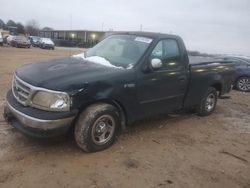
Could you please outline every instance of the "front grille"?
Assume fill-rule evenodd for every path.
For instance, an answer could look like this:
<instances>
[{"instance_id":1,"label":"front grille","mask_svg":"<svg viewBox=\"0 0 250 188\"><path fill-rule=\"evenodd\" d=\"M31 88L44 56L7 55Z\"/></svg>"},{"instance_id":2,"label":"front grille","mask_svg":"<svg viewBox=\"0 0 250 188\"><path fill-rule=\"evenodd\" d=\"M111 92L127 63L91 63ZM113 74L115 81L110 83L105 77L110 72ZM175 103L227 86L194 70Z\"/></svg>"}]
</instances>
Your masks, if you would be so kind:
<instances>
[{"instance_id":1,"label":"front grille","mask_svg":"<svg viewBox=\"0 0 250 188\"><path fill-rule=\"evenodd\" d=\"M31 89L28 84L21 80L15 75L13 78L12 89L13 94L16 99L22 104L26 106L28 105L30 96L31 96Z\"/></svg>"}]
</instances>

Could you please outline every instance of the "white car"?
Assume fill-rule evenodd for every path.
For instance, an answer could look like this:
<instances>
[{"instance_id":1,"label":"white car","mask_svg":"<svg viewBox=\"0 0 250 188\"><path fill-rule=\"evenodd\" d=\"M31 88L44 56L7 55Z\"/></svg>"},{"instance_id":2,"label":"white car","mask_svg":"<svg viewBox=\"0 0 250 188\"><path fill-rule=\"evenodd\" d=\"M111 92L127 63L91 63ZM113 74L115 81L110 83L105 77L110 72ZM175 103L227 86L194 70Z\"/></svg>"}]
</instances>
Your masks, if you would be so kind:
<instances>
[{"instance_id":1,"label":"white car","mask_svg":"<svg viewBox=\"0 0 250 188\"><path fill-rule=\"evenodd\" d=\"M7 38L7 44L10 45L12 40L13 40L15 36L11 35L10 34Z\"/></svg>"},{"instance_id":2,"label":"white car","mask_svg":"<svg viewBox=\"0 0 250 188\"><path fill-rule=\"evenodd\" d=\"M1 31L0 34L0 46L3 46L3 37Z\"/></svg>"},{"instance_id":3,"label":"white car","mask_svg":"<svg viewBox=\"0 0 250 188\"><path fill-rule=\"evenodd\" d=\"M54 42L49 38L41 38L40 41L40 48L47 49L53 49L54 51L55 46Z\"/></svg>"}]
</instances>

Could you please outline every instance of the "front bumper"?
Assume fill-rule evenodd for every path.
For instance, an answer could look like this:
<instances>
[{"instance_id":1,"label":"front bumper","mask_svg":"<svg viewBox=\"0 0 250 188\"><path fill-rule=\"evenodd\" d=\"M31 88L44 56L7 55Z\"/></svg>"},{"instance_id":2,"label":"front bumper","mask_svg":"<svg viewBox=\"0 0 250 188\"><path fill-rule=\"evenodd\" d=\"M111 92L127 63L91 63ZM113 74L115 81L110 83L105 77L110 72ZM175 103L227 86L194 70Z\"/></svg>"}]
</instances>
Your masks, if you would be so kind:
<instances>
[{"instance_id":1,"label":"front bumper","mask_svg":"<svg viewBox=\"0 0 250 188\"><path fill-rule=\"evenodd\" d=\"M47 44L43 44L43 46L41 47L46 48L54 48L54 45Z\"/></svg>"},{"instance_id":2,"label":"front bumper","mask_svg":"<svg viewBox=\"0 0 250 188\"><path fill-rule=\"evenodd\" d=\"M12 126L16 128L25 134L36 137L51 137L61 135L67 132L71 126L78 112L77 110L72 111L68 112L50 112L37 109L30 107L26 107L20 104L14 97L10 90L7 95L7 99L4 112L4 116L6 120L10 122Z\"/></svg>"},{"instance_id":3,"label":"front bumper","mask_svg":"<svg viewBox=\"0 0 250 188\"><path fill-rule=\"evenodd\" d=\"M26 48L31 46L31 44L17 43L17 46L20 47Z\"/></svg>"}]
</instances>

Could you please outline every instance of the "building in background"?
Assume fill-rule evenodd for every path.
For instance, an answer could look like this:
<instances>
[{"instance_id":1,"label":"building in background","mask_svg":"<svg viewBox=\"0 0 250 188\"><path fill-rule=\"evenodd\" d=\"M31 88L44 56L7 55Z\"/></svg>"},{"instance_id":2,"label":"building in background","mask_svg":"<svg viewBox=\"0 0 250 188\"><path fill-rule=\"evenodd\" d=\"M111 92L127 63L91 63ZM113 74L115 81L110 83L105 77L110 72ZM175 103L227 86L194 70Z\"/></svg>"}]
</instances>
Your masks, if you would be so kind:
<instances>
[{"instance_id":1,"label":"building in background","mask_svg":"<svg viewBox=\"0 0 250 188\"><path fill-rule=\"evenodd\" d=\"M106 32L100 31L80 30L40 30L39 33L39 37L51 38L55 43L58 46L77 47L82 47L87 48L91 47L103 39L103 38L106 34Z\"/></svg>"},{"instance_id":2,"label":"building in background","mask_svg":"<svg viewBox=\"0 0 250 188\"><path fill-rule=\"evenodd\" d=\"M0 29L0 33L1 33L3 38L5 38L9 36L10 34L11 33L7 30Z\"/></svg>"}]
</instances>

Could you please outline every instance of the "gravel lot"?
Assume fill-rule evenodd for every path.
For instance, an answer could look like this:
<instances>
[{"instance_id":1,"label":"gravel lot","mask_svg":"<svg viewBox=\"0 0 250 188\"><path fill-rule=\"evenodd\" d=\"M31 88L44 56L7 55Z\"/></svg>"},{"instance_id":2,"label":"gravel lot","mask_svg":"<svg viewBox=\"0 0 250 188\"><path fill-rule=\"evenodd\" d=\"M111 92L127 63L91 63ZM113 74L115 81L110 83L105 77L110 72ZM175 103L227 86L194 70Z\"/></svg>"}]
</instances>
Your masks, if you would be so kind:
<instances>
[{"instance_id":1,"label":"gravel lot","mask_svg":"<svg viewBox=\"0 0 250 188\"><path fill-rule=\"evenodd\" d=\"M194 114L168 115L138 122L128 128L118 139L114 146L102 152L88 154L81 151L76 145L72 136L54 139L31 139L23 135L5 123L1 115L0 120L0 187L6 188L23 187L27 188L40 187L89 187L111 188L136 187L174 187L197 188L203 187L250 188L250 93L244 93L232 91L229 99L220 99L215 113L208 117L199 117ZM42 60L66 56L79 53L80 49L70 49L65 48L53 50L29 49L21 49L6 47L0 47L0 111L2 115L5 95L10 86L13 73L16 68L24 64Z\"/></svg>"}]
</instances>

